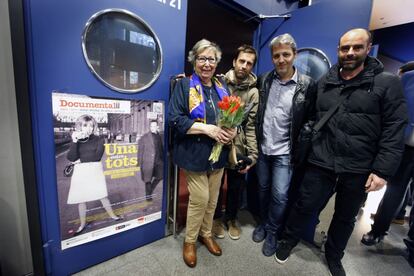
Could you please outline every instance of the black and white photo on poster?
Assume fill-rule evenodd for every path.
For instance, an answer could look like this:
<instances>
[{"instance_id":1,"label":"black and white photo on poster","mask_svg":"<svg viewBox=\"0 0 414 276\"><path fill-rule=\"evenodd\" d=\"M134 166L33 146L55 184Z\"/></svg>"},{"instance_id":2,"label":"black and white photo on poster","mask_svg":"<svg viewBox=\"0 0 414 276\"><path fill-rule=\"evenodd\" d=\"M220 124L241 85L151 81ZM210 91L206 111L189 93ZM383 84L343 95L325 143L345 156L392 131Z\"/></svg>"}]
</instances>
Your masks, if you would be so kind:
<instances>
[{"instance_id":1,"label":"black and white photo on poster","mask_svg":"<svg viewBox=\"0 0 414 276\"><path fill-rule=\"evenodd\" d=\"M137 227L161 218L164 168L164 103L160 101L111 99L91 97L83 95L53 92L52 96L54 136L56 157L56 169L60 222L61 244L62 250Z\"/></svg>"}]
</instances>

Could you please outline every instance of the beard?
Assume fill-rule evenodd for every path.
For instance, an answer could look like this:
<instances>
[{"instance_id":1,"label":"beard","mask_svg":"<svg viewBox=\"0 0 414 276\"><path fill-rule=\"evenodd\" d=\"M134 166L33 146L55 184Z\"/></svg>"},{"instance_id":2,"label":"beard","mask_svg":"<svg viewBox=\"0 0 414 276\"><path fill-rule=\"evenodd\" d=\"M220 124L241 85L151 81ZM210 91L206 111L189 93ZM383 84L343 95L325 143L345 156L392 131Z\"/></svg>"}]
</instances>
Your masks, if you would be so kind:
<instances>
[{"instance_id":1,"label":"beard","mask_svg":"<svg viewBox=\"0 0 414 276\"><path fill-rule=\"evenodd\" d=\"M357 56L353 58L349 58L345 57L344 58L338 57L338 62L341 68L346 71L353 71L364 63L366 56ZM350 63L347 62L350 61L354 61Z\"/></svg>"},{"instance_id":2,"label":"beard","mask_svg":"<svg viewBox=\"0 0 414 276\"><path fill-rule=\"evenodd\" d=\"M238 81L242 81L244 80L248 77L248 73L245 71L235 71L235 75L236 79L240 80Z\"/></svg>"}]
</instances>

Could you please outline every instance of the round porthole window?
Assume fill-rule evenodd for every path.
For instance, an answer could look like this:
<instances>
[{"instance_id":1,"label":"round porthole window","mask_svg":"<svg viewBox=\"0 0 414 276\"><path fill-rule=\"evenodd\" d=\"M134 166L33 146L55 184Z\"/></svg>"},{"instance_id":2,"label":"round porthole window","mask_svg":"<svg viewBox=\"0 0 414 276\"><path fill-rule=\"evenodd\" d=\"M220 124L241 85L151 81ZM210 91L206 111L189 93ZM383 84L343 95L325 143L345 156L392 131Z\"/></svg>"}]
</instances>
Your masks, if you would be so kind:
<instances>
[{"instance_id":1,"label":"round porthole window","mask_svg":"<svg viewBox=\"0 0 414 276\"><path fill-rule=\"evenodd\" d=\"M159 76L162 68L162 51L158 38L146 22L136 15L126 10L111 9L101 11L93 15L87 23L82 38L82 47L84 56L87 64L95 76L107 86L117 91L125 93L133 93L141 91L147 88L153 84Z\"/></svg>"},{"instance_id":2,"label":"round porthole window","mask_svg":"<svg viewBox=\"0 0 414 276\"><path fill-rule=\"evenodd\" d=\"M302 48L297 50L297 56L294 63L295 67L302 73L309 76L316 81L320 79L329 69L331 66L330 62L328 58L324 52L318 49L314 48Z\"/></svg>"}]
</instances>

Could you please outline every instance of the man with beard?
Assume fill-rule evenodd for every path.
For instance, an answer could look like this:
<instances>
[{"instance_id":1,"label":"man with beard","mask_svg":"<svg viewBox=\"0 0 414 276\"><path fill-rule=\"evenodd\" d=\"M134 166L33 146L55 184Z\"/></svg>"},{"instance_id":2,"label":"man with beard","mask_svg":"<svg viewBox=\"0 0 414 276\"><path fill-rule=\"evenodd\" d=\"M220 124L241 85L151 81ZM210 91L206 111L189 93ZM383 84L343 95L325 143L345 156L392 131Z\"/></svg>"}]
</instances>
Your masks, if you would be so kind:
<instances>
[{"instance_id":1,"label":"man with beard","mask_svg":"<svg viewBox=\"0 0 414 276\"><path fill-rule=\"evenodd\" d=\"M239 206L239 200L242 186L245 182L245 177L248 170L256 163L257 155L257 147L255 131L255 122L259 98L256 83L257 78L255 74L251 72L257 59L257 54L255 49L249 45L242 45L236 51L233 61L233 68L226 73L225 80L232 95L240 97L244 107L245 111L244 119L237 135L233 141L236 151L238 164L227 169L226 168L227 178L226 211L222 220L222 203L223 187L221 187L215 213L215 219L213 225L213 233L218 238L224 238L225 230L226 225L228 229L228 234L231 239L236 240L240 238L241 230L237 221L237 213Z\"/></svg>"},{"instance_id":2,"label":"man with beard","mask_svg":"<svg viewBox=\"0 0 414 276\"><path fill-rule=\"evenodd\" d=\"M346 246L354 227L356 217L369 192L381 189L396 171L403 152L404 129L407 122L407 110L400 81L397 76L383 71L383 65L376 59L368 56L371 46L371 35L366 29L352 29L344 34L340 39L338 47L338 61L318 83L316 106L316 121L320 120L333 106L337 106L336 112L318 133L313 138L312 148L301 187L299 198L289 215L283 237L278 246L275 256L277 263L286 263L292 249L297 245L302 232L310 222L314 213L318 211L336 191L335 211L328 232L327 241L325 245L325 256L331 275L346 275L341 262Z\"/></svg>"}]
</instances>

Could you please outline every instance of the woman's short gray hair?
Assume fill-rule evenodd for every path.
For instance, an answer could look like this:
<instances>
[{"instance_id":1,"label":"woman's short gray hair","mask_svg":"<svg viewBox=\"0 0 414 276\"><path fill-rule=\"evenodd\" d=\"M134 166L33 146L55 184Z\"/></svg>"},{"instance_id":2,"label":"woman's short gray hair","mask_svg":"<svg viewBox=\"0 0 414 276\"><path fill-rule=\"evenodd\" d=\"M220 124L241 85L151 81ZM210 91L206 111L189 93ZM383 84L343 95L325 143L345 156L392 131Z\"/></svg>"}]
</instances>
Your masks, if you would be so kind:
<instances>
[{"instance_id":1,"label":"woman's short gray hair","mask_svg":"<svg viewBox=\"0 0 414 276\"><path fill-rule=\"evenodd\" d=\"M191 64L195 65L195 62L198 55L199 54L207 49L211 49L214 50L216 59L217 60L216 64L220 62L222 54L222 52L220 48L217 44L206 39L202 39L196 43L191 50L188 55L188 60Z\"/></svg>"},{"instance_id":2,"label":"woman's short gray hair","mask_svg":"<svg viewBox=\"0 0 414 276\"><path fill-rule=\"evenodd\" d=\"M273 46L277 46L278 45L283 44L287 45L291 47L294 53L296 53L297 46L295 41L293 37L288 33L286 33L273 38L269 44L269 48L272 55L272 52Z\"/></svg>"}]
</instances>

